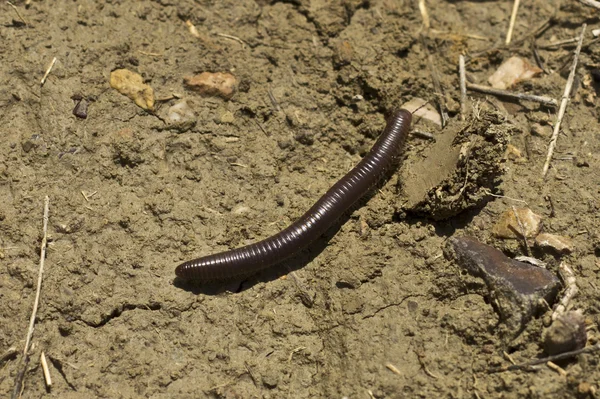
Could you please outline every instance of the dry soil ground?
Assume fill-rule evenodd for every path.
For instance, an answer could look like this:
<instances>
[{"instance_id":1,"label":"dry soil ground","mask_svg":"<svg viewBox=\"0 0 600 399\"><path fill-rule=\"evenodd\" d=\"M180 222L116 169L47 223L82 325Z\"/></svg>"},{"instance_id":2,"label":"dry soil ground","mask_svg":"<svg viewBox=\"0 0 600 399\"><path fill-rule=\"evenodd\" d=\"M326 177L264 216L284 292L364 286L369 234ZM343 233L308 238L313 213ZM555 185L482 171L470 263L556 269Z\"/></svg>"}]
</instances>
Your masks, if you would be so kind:
<instances>
[{"instance_id":1,"label":"dry soil ground","mask_svg":"<svg viewBox=\"0 0 600 399\"><path fill-rule=\"evenodd\" d=\"M441 255L445 239L454 234L470 234L513 255L524 254L522 242L495 239L490 232L499 214L521 200L544 218L544 230L573 238L575 251L565 259L574 267L580 291L573 305L586 315L593 344L600 310L600 168L600 133L597 88L600 48L590 32L600 27L599 11L573 0L522 2L511 46L504 46L512 1L427 1L432 30L426 32L416 1L400 0L239 0L43 1L13 2L20 15L6 2L0 6L0 353L23 346L36 286L44 195L50 197L49 243L43 289L22 398L199 398L527 398L589 397L580 391L599 380L598 354L583 355L563 364L566 376L544 367L534 372L487 373L488 367L507 364L504 350L519 362L541 357L542 318L533 321L517 340L506 342L482 281L467 275ZM411 136L402 170L333 231L297 258L243 282L192 288L174 282L174 267L183 260L248 243L275 233L303 213L324 191L360 159L382 129L386 111L416 97L435 102L428 53L441 81L451 121L445 129L436 129L419 119L413 128L434 133L436 143ZM540 177L549 138L531 129L537 123L550 130L557 110L534 103L508 101L471 93L466 122L459 121L458 56L466 53L469 78L480 84L506 59L516 54L535 64L531 32L547 20L550 25L535 38L538 45L578 36L583 22L589 24L574 89L548 178ZM474 208L457 214L414 213L404 207L412 189L401 181L417 167L423 179L438 161L433 146L492 111L510 125L510 143L522 153L503 162L501 175L494 178L489 193L509 197L479 196ZM170 127L108 86L110 73L120 67L140 73L161 100L158 115L182 98L188 100L197 124L187 130ZM512 89L561 99L574 44L538 50L547 72ZM206 71L234 73L240 84L233 99L204 98L184 88L183 77ZM19 370L20 355L7 355L0 366L0 396L9 397ZM45 389L39 362L40 351L47 353L54 382L50 393ZM72 114L76 95L91 99L86 120ZM42 88L39 81L53 57L58 59ZM555 272L558 259L538 252ZM197 27L199 38L189 33L187 20Z\"/></svg>"}]
</instances>

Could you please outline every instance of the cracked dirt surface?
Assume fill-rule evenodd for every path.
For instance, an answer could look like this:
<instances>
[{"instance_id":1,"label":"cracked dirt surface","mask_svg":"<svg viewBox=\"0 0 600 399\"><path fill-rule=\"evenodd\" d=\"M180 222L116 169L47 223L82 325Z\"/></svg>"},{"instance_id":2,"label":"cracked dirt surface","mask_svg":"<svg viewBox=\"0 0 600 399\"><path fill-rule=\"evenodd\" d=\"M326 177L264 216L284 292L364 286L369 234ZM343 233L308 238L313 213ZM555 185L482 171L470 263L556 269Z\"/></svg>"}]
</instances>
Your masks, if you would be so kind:
<instances>
[{"instance_id":1,"label":"cracked dirt surface","mask_svg":"<svg viewBox=\"0 0 600 399\"><path fill-rule=\"evenodd\" d=\"M0 355L11 347L22 348L35 291L43 198L50 195L50 238L42 296L23 397L105 398L386 398L443 397L462 398L581 397L581 383L599 381L598 356L586 355L563 365L569 374L564 378L549 370L488 375L486 368L506 364L503 351L522 361L540 356L542 319L536 320L507 348L497 334L497 316L487 301L483 281L464 275L441 255L445 237L468 233L513 255L524 252L519 243L493 240L490 227L511 201L493 196L470 211L444 220L405 212L399 177L417 163L426 172L432 143L412 136L407 145L408 161L370 200L297 258L241 283L191 288L174 283L174 268L179 262L267 237L297 218L368 150L384 125L384 113L414 97L435 101L420 32L422 20L415 2L399 0L197 1L42 1L14 2L28 25L24 26L9 5L0 5L0 204ZM583 83L571 102L549 180L539 179L548 139L530 134L531 123L550 121L554 112L531 103L523 105L478 97L477 107L504 114L516 128L510 142L523 152L523 158L503 161L504 173L493 194L522 199L544 217L545 230L574 238L576 250L568 259L575 267L581 290L576 306L583 309L594 334L599 312L600 201L598 100L586 79L600 63L600 49L591 45L583 51L579 73ZM481 53L503 40L512 4L506 1L447 1L430 4L433 51L450 112L450 131L458 131L458 53L475 54L468 65L472 78L482 83L504 59L516 53L532 60L529 44ZM183 131L165 129L164 123L109 87L109 74L118 67L138 71L161 99L176 94L188 100L197 117L195 126ZM598 17L575 1L536 1L523 5L514 37L522 37L555 14L556 18L542 40L574 38L582 21L598 29ZM240 89L230 101L201 97L184 89L183 77L205 71L234 73ZM559 98L566 80L557 71L517 88ZM19 362L11 356L0 363L0 392L3 397L11 393ZM55 383L50 393L46 393L37 359L42 350L49 356ZM550 69L558 71L568 58L569 48L541 52ZM73 116L73 95L92 97L86 121ZM52 57L59 59L42 89L38 83ZM188 33L186 19L198 28L200 39ZM238 37L242 43L218 34Z\"/></svg>"}]
</instances>

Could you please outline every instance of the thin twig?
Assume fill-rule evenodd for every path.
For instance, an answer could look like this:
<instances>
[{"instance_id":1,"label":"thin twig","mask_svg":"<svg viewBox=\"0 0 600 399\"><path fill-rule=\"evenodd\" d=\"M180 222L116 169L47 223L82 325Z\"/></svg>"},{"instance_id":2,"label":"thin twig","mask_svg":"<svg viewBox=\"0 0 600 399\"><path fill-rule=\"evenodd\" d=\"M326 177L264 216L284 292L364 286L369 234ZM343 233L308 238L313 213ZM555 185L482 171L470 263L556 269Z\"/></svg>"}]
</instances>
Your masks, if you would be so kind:
<instances>
[{"instance_id":1,"label":"thin twig","mask_svg":"<svg viewBox=\"0 0 600 399\"><path fill-rule=\"evenodd\" d=\"M230 35L220 33L216 33L216 35L221 37L225 38L239 42L242 46L244 48L249 45L247 43L238 37Z\"/></svg>"},{"instance_id":2,"label":"thin twig","mask_svg":"<svg viewBox=\"0 0 600 399\"><path fill-rule=\"evenodd\" d=\"M427 31L430 27L430 21L429 16L425 2L425 0L420 0L418 1L418 5L423 21L423 25Z\"/></svg>"},{"instance_id":3,"label":"thin twig","mask_svg":"<svg viewBox=\"0 0 600 399\"><path fill-rule=\"evenodd\" d=\"M521 370L526 370L533 366L544 363L547 363L548 361L555 362L561 360L570 358L576 356L580 354L589 353L600 351L600 342L592 346L555 355L554 355L524 363L513 365L494 368L489 369L487 373L495 373L508 371Z\"/></svg>"},{"instance_id":4,"label":"thin twig","mask_svg":"<svg viewBox=\"0 0 600 399\"><path fill-rule=\"evenodd\" d=\"M428 62L433 82L435 93L437 100L443 128L448 124L449 117L446 110L445 100L437 70L433 62L433 58L431 54L428 54Z\"/></svg>"},{"instance_id":5,"label":"thin twig","mask_svg":"<svg viewBox=\"0 0 600 399\"><path fill-rule=\"evenodd\" d=\"M40 252L40 256L38 277L36 293L27 333L26 340L21 361L21 370L17 375L15 382L15 386L11 398L14 399L20 397L22 390L25 372L29 359L28 353L30 348L31 341L39 303L46 254L47 240L47 232L49 213L49 197L46 195L44 203L43 226L43 233Z\"/></svg>"},{"instance_id":6,"label":"thin twig","mask_svg":"<svg viewBox=\"0 0 600 399\"><path fill-rule=\"evenodd\" d=\"M497 89L490 87L471 83L467 82L466 85L467 89L487 94L504 97L512 98L514 99L531 101L541 103L548 106L557 106L558 104L557 100L553 98L545 96L541 96L523 93L516 93L505 90Z\"/></svg>"},{"instance_id":7,"label":"thin twig","mask_svg":"<svg viewBox=\"0 0 600 399\"><path fill-rule=\"evenodd\" d=\"M12 2L7 1L7 4L11 6L15 11L17 15L26 26L28 26L29 25L27 21L24 18L19 12L17 7L11 3Z\"/></svg>"},{"instance_id":8,"label":"thin twig","mask_svg":"<svg viewBox=\"0 0 600 399\"><path fill-rule=\"evenodd\" d=\"M504 45L498 46L494 46L490 48L474 53L470 54L470 58L467 59L467 63L468 62L473 59L483 56L488 53L497 51L510 49L514 49L521 45L530 38L535 38L539 37L556 22L556 18L557 17L553 16L543 22L538 26L534 29L529 31L522 37L515 41L509 46Z\"/></svg>"},{"instance_id":9,"label":"thin twig","mask_svg":"<svg viewBox=\"0 0 600 399\"><path fill-rule=\"evenodd\" d=\"M465 57L461 54L459 57L459 74L460 96L460 107L461 111L460 118L461 120L465 120L466 116L466 103L467 99L466 88L466 82L465 61Z\"/></svg>"},{"instance_id":10,"label":"thin twig","mask_svg":"<svg viewBox=\"0 0 600 399\"><path fill-rule=\"evenodd\" d=\"M424 360L425 355L421 352L419 351L415 351L415 355L416 354L421 367L425 373L426 374L430 377L436 379L440 378L439 377L430 371L427 367Z\"/></svg>"},{"instance_id":11,"label":"thin twig","mask_svg":"<svg viewBox=\"0 0 600 399\"><path fill-rule=\"evenodd\" d=\"M579 37L575 37L575 38L566 39L554 42L548 43L541 45L538 46L539 49L548 49L556 47L558 47L569 44L575 44L579 42Z\"/></svg>"},{"instance_id":12,"label":"thin twig","mask_svg":"<svg viewBox=\"0 0 600 399\"><path fill-rule=\"evenodd\" d=\"M561 375L562 376L566 376L567 374L567 372L562 368L551 361L548 361L546 364L549 368L555 371Z\"/></svg>"},{"instance_id":13,"label":"thin twig","mask_svg":"<svg viewBox=\"0 0 600 399\"><path fill-rule=\"evenodd\" d=\"M514 2L510 20L509 26L505 43L506 45L510 44L514 27L518 10L520 2L520 0L514 0Z\"/></svg>"},{"instance_id":14,"label":"thin twig","mask_svg":"<svg viewBox=\"0 0 600 399\"><path fill-rule=\"evenodd\" d=\"M52 381L50 373L45 355L45 354L42 350L40 357L41 364L45 381L47 389L50 389L52 385Z\"/></svg>"},{"instance_id":15,"label":"thin twig","mask_svg":"<svg viewBox=\"0 0 600 399\"><path fill-rule=\"evenodd\" d=\"M138 54L139 53L143 55L155 57L161 57L162 55L161 53L149 52L144 51L142 50L138 50ZM175 97L176 96L171 96L170 98L166 99L158 99L157 97L156 101L167 101Z\"/></svg>"},{"instance_id":16,"label":"thin twig","mask_svg":"<svg viewBox=\"0 0 600 399\"><path fill-rule=\"evenodd\" d=\"M544 166L543 165L542 177L545 177L548 171L551 159L555 149L562 120L566 110L574 80L577 64L583 41L586 28L587 25L584 22L577 47L575 51L572 67L565 87L556 121L554 126L554 130L550 142L548 152Z\"/></svg>"},{"instance_id":17,"label":"thin twig","mask_svg":"<svg viewBox=\"0 0 600 399\"><path fill-rule=\"evenodd\" d=\"M199 39L203 42L204 45L213 49L217 49L218 47L212 41L212 40L207 37L199 32L196 27L190 20L186 20L185 24L186 24L191 35Z\"/></svg>"},{"instance_id":18,"label":"thin twig","mask_svg":"<svg viewBox=\"0 0 600 399\"><path fill-rule=\"evenodd\" d=\"M520 230L520 232L523 237L524 242L527 256L531 256L531 253L529 244L527 238L527 233L523 224L518 214L516 207L513 204L512 208L513 212L514 215Z\"/></svg>"},{"instance_id":19,"label":"thin twig","mask_svg":"<svg viewBox=\"0 0 600 399\"><path fill-rule=\"evenodd\" d=\"M546 67L541 57L540 57L537 45L535 41L532 41L531 46L535 61L538 66L545 74L549 74L553 71L549 71Z\"/></svg>"},{"instance_id":20,"label":"thin twig","mask_svg":"<svg viewBox=\"0 0 600 399\"><path fill-rule=\"evenodd\" d=\"M483 193L487 195L489 195L496 198L503 198L514 201L523 203L526 205L528 205L528 203L524 200L510 197L501 195L493 194L491 191L487 189L483 189Z\"/></svg>"},{"instance_id":21,"label":"thin twig","mask_svg":"<svg viewBox=\"0 0 600 399\"><path fill-rule=\"evenodd\" d=\"M289 274L296 286L299 291L299 294L301 301L306 307L311 308L314 304L314 294L312 294L307 290L305 285L300 277L296 272L292 271Z\"/></svg>"},{"instance_id":22,"label":"thin twig","mask_svg":"<svg viewBox=\"0 0 600 399\"><path fill-rule=\"evenodd\" d=\"M197 30L197 29L193 23L189 20L185 20L187 21L185 23L188 28L189 32L195 37L198 38L202 37L201 36Z\"/></svg>"},{"instance_id":23,"label":"thin twig","mask_svg":"<svg viewBox=\"0 0 600 399\"><path fill-rule=\"evenodd\" d=\"M573 297L577 294L578 290L576 282L576 278L574 273L567 263L561 262L559 265L559 273L562 279L565 286L565 290L562 297L559 302L554 311L552 315L552 320L556 320L566 312Z\"/></svg>"},{"instance_id":24,"label":"thin twig","mask_svg":"<svg viewBox=\"0 0 600 399\"><path fill-rule=\"evenodd\" d=\"M600 3L599 1L591 0L577 0L581 3L588 6L598 8L596 9L600 9Z\"/></svg>"},{"instance_id":25,"label":"thin twig","mask_svg":"<svg viewBox=\"0 0 600 399\"><path fill-rule=\"evenodd\" d=\"M505 351L503 351L503 354L506 359L512 364L516 364L516 363L510 354L509 354Z\"/></svg>"},{"instance_id":26,"label":"thin twig","mask_svg":"<svg viewBox=\"0 0 600 399\"><path fill-rule=\"evenodd\" d=\"M417 130L415 130L410 133L414 136L417 137L424 139L431 140L435 140L435 136L431 133Z\"/></svg>"},{"instance_id":27,"label":"thin twig","mask_svg":"<svg viewBox=\"0 0 600 399\"><path fill-rule=\"evenodd\" d=\"M281 108L271 89L268 89L267 92L271 102L276 111L281 111Z\"/></svg>"},{"instance_id":28,"label":"thin twig","mask_svg":"<svg viewBox=\"0 0 600 399\"><path fill-rule=\"evenodd\" d=\"M256 121L254 121L256 124L265 135L265 136L270 137L270 133L269 135L266 130L263 128L261 124Z\"/></svg>"},{"instance_id":29,"label":"thin twig","mask_svg":"<svg viewBox=\"0 0 600 399\"><path fill-rule=\"evenodd\" d=\"M482 41L491 41L490 38L474 34L464 33L458 33L451 30L447 30L430 29L428 33L431 35L440 36L442 40L449 38L465 38Z\"/></svg>"},{"instance_id":30,"label":"thin twig","mask_svg":"<svg viewBox=\"0 0 600 399\"><path fill-rule=\"evenodd\" d=\"M47 78L55 64L58 58L54 57L46 71L40 82L41 85L43 86Z\"/></svg>"},{"instance_id":31,"label":"thin twig","mask_svg":"<svg viewBox=\"0 0 600 399\"><path fill-rule=\"evenodd\" d=\"M388 363L385 364L386 368L387 368L394 373L398 375L402 376L402 374L398 368L394 365L393 364L388 362Z\"/></svg>"},{"instance_id":32,"label":"thin twig","mask_svg":"<svg viewBox=\"0 0 600 399\"><path fill-rule=\"evenodd\" d=\"M425 36L421 35L421 42L423 47L427 54L427 61L431 76L434 89L434 93L437 99L441 120L442 127L446 127L449 117L446 111L446 107L443 93L442 88L438 74L434 64L433 59L426 42Z\"/></svg>"}]
</instances>

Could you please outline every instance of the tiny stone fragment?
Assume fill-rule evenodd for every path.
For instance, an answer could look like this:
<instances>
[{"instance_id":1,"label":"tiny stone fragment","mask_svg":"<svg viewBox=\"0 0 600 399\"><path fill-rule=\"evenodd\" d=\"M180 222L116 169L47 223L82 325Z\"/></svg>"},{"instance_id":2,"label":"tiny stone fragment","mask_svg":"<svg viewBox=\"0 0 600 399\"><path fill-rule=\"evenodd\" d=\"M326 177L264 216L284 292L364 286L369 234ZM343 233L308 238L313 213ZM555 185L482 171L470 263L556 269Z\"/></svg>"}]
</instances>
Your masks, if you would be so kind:
<instances>
[{"instance_id":1,"label":"tiny stone fragment","mask_svg":"<svg viewBox=\"0 0 600 399\"><path fill-rule=\"evenodd\" d=\"M524 161L522 153L518 148L511 144L508 144L506 149L505 156L506 158L516 162L520 162Z\"/></svg>"},{"instance_id":2,"label":"tiny stone fragment","mask_svg":"<svg viewBox=\"0 0 600 399\"><path fill-rule=\"evenodd\" d=\"M215 121L216 123L223 124L232 124L235 120L234 114L230 111L226 110L221 110L219 113L218 117Z\"/></svg>"},{"instance_id":3,"label":"tiny stone fragment","mask_svg":"<svg viewBox=\"0 0 600 399\"><path fill-rule=\"evenodd\" d=\"M218 96L226 100L231 98L237 89L237 79L231 74L218 72L216 73L204 72L200 74L190 77L184 77L184 83L188 88L197 92L204 96Z\"/></svg>"},{"instance_id":4,"label":"tiny stone fragment","mask_svg":"<svg viewBox=\"0 0 600 399\"><path fill-rule=\"evenodd\" d=\"M29 153L36 145L31 140L27 140L22 143L22 148L25 153Z\"/></svg>"},{"instance_id":5,"label":"tiny stone fragment","mask_svg":"<svg viewBox=\"0 0 600 399\"><path fill-rule=\"evenodd\" d=\"M586 156L584 155L580 155L576 157L575 156L576 166L579 167L589 167L590 165L590 164Z\"/></svg>"},{"instance_id":6,"label":"tiny stone fragment","mask_svg":"<svg viewBox=\"0 0 600 399\"><path fill-rule=\"evenodd\" d=\"M580 395L584 395L580 397L589 398L595 398L597 390L594 384L592 384L586 381L583 381L579 383L577 390Z\"/></svg>"},{"instance_id":7,"label":"tiny stone fragment","mask_svg":"<svg viewBox=\"0 0 600 399\"><path fill-rule=\"evenodd\" d=\"M110 73L110 86L115 89L135 102L140 107L146 110L153 111L154 109L154 93L152 87L143 83L143 79L141 75L126 69L118 69Z\"/></svg>"},{"instance_id":8,"label":"tiny stone fragment","mask_svg":"<svg viewBox=\"0 0 600 399\"><path fill-rule=\"evenodd\" d=\"M186 99L180 101L168 108L166 115L166 120L168 124L167 128L177 131L181 133L186 131L192 128L196 125L196 116L194 112L188 103Z\"/></svg>"},{"instance_id":9,"label":"tiny stone fragment","mask_svg":"<svg viewBox=\"0 0 600 399\"><path fill-rule=\"evenodd\" d=\"M551 136L552 132L552 128L548 125L543 125L539 123L534 123L531 127L531 133L536 136L546 138Z\"/></svg>"},{"instance_id":10,"label":"tiny stone fragment","mask_svg":"<svg viewBox=\"0 0 600 399\"><path fill-rule=\"evenodd\" d=\"M341 271L336 283L336 287L342 289L346 288L347 289L355 289L360 287L361 283L359 279L352 273L348 271Z\"/></svg>"},{"instance_id":11,"label":"tiny stone fragment","mask_svg":"<svg viewBox=\"0 0 600 399\"><path fill-rule=\"evenodd\" d=\"M171 106L168 110L167 117L168 121L172 123L179 123L184 122L190 120L195 120L195 115L193 111L186 100L182 100Z\"/></svg>"},{"instance_id":12,"label":"tiny stone fragment","mask_svg":"<svg viewBox=\"0 0 600 399\"><path fill-rule=\"evenodd\" d=\"M542 249L549 249L554 251L559 254L570 254L573 250L573 244L570 238L552 234L546 233L540 233L535 239L535 244Z\"/></svg>"},{"instance_id":13,"label":"tiny stone fragment","mask_svg":"<svg viewBox=\"0 0 600 399\"><path fill-rule=\"evenodd\" d=\"M528 238L534 237L540 232L542 217L536 214L528 208L509 208L502 214L493 229L493 232L496 237L503 238L520 238L524 235Z\"/></svg>"},{"instance_id":14,"label":"tiny stone fragment","mask_svg":"<svg viewBox=\"0 0 600 399\"><path fill-rule=\"evenodd\" d=\"M267 370L262 376L262 381L264 386L270 389L272 389L276 388L279 382L279 377L276 371L272 370Z\"/></svg>"},{"instance_id":15,"label":"tiny stone fragment","mask_svg":"<svg viewBox=\"0 0 600 399\"><path fill-rule=\"evenodd\" d=\"M344 40L345 41L338 42L335 46L335 51L333 59L334 59L334 64L337 68L343 66L350 64L353 58L354 52L352 45L348 41Z\"/></svg>"},{"instance_id":16,"label":"tiny stone fragment","mask_svg":"<svg viewBox=\"0 0 600 399\"><path fill-rule=\"evenodd\" d=\"M69 234L77 232L81 229L85 222L84 218L75 218L66 223L57 223L55 227L58 233Z\"/></svg>"},{"instance_id":17,"label":"tiny stone fragment","mask_svg":"<svg viewBox=\"0 0 600 399\"><path fill-rule=\"evenodd\" d=\"M119 140L120 139L130 140L134 138L134 133L132 129L128 128L123 128L113 134L115 139Z\"/></svg>"},{"instance_id":18,"label":"tiny stone fragment","mask_svg":"<svg viewBox=\"0 0 600 399\"><path fill-rule=\"evenodd\" d=\"M75 116L82 119L86 119L88 115L87 112L88 107L88 103L86 99L83 98L79 100L78 101L74 108L72 112Z\"/></svg>"},{"instance_id":19,"label":"tiny stone fragment","mask_svg":"<svg viewBox=\"0 0 600 399\"><path fill-rule=\"evenodd\" d=\"M552 272L535 266L508 258L500 251L492 247L481 243L474 238L466 237L452 238L447 241L445 252L447 257L454 260L471 274L483 278L490 292L493 302L497 305L497 309L511 336L515 336L524 329L529 320L540 310L545 308L540 305L544 301L551 304L559 289L560 281Z\"/></svg>"},{"instance_id":20,"label":"tiny stone fragment","mask_svg":"<svg viewBox=\"0 0 600 399\"><path fill-rule=\"evenodd\" d=\"M544 332L544 347L547 354L553 355L580 349L586 346L587 336L585 320L582 314L577 311L571 311L562 315L554 321L550 327Z\"/></svg>"}]
</instances>

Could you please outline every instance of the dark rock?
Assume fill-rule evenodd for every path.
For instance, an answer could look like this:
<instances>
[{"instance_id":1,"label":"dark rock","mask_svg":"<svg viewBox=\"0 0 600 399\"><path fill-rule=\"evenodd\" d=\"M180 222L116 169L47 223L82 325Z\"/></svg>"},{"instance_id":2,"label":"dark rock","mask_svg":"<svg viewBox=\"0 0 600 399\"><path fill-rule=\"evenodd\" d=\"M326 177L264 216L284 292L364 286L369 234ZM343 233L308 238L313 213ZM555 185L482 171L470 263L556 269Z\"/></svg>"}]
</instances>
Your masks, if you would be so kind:
<instances>
[{"instance_id":1,"label":"dark rock","mask_svg":"<svg viewBox=\"0 0 600 399\"><path fill-rule=\"evenodd\" d=\"M560 281L553 273L545 269L511 259L498 250L469 237L453 238L448 239L445 252L447 256L473 275L483 278L490 292L492 300L508 330L509 335L513 337L522 331L530 320L539 310L545 308L540 305L544 300L548 303L552 303L560 287Z\"/></svg>"}]
</instances>

